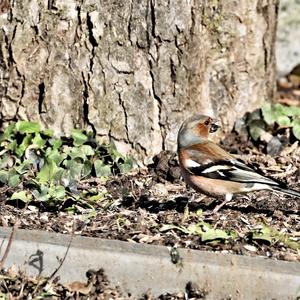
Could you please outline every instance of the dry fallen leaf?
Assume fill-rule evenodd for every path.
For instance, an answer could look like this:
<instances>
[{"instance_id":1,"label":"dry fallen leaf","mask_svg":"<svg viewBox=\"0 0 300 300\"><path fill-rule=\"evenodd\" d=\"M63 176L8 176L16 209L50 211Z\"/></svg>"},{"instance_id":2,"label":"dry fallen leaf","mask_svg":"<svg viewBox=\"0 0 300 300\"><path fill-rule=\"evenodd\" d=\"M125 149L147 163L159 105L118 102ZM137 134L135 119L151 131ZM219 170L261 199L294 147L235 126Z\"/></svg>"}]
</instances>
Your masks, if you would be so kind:
<instances>
[{"instance_id":1,"label":"dry fallen leaf","mask_svg":"<svg viewBox=\"0 0 300 300\"><path fill-rule=\"evenodd\" d=\"M247 245L249 244L245 245L242 247L251 252L257 252L257 248L255 246L251 245Z\"/></svg>"},{"instance_id":2,"label":"dry fallen leaf","mask_svg":"<svg viewBox=\"0 0 300 300\"><path fill-rule=\"evenodd\" d=\"M64 286L69 290L69 291L84 294L82 295L86 295L90 293L91 291L92 285L93 287L93 283L91 280L88 284L83 282L75 281L71 283Z\"/></svg>"}]
</instances>

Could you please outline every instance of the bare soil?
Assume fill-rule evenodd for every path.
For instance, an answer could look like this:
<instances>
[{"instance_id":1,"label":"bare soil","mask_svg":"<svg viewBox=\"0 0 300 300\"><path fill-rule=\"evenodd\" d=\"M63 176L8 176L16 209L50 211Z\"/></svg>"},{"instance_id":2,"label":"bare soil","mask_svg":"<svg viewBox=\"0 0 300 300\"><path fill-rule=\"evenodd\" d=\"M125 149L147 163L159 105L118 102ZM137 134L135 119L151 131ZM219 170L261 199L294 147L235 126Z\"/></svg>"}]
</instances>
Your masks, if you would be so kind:
<instances>
[{"instance_id":1,"label":"bare soil","mask_svg":"<svg viewBox=\"0 0 300 300\"><path fill-rule=\"evenodd\" d=\"M279 241L270 243L265 240L253 240L249 232L261 224L265 224L280 231L299 236L300 228L299 199L268 192L261 192L239 197L228 204L215 214L211 214L212 209L218 204L218 200L198 194L186 186L180 177L177 159L174 153L163 152L154 159L154 163L145 170L139 170L126 175L120 175L103 182L97 179L90 179L79 183L78 190L104 191L104 198L96 204L96 210L79 208L76 214L61 210L60 212L45 210L41 202L21 208L7 200L11 191L2 186L0 225L5 226L12 226L17 222L19 228L44 230L49 231L127 241L134 243L155 244L253 256L263 256L275 259L293 261L300 260L299 252L288 247ZM111 286L103 270L88 270L86 282L74 282L69 285L61 285L58 278L50 279L44 278L30 278L11 269L0 272L0 293L8 295L13 299L49 298L58 299L135 299L129 295L122 294L119 288ZM300 147L286 148L284 153L274 158L256 151L253 147L242 142L236 143L237 136L230 135L223 143L223 147L231 148L236 153L246 153L243 157L247 162L264 170L267 174L288 182L291 187L300 190L299 179L299 161ZM239 238L232 240L216 240L210 243L202 242L200 235L189 235L177 230L161 231L162 226L167 224L187 227L198 223L201 219L215 228L237 232ZM146 291L140 299L150 300L205 299L209 291L192 283L188 282L185 290L175 294L167 293L156 298ZM237 145L244 145L233 149L232 140ZM297 170L290 173L289 170Z\"/></svg>"},{"instance_id":2,"label":"bare soil","mask_svg":"<svg viewBox=\"0 0 300 300\"><path fill-rule=\"evenodd\" d=\"M78 191L91 191L103 192L103 198L94 204L95 210L89 208L83 209L71 201L63 203L61 211L52 211L43 207L43 203L31 204L22 208L7 199L12 192L6 187L1 188L1 205L0 226L12 226L17 222L19 228L44 230L53 232L70 233L75 229L75 234L110 239L115 239L132 242L180 247L211 251L219 251L253 256L258 255L283 260L300 260L298 251L285 246L281 241L271 243L266 240L252 239L250 232L263 224L283 233L299 236L300 228L300 199L265 191L239 196L213 215L211 211L221 201L197 193L185 185L181 178L176 155L168 152L164 152L154 158L154 163L146 169L134 171L126 175L121 175L111 178L105 182L97 179L89 179L78 184ZM260 152L247 141L243 143L236 134L230 134L223 142L223 148L229 148L238 155L243 152L242 158L248 163L277 179L288 182L291 187L300 190L299 179L300 160L299 160L300 148L295 146L287 147L280 155L273 157ZM209 224L214 228L236 232L239 236L233 240L219 240L209 243L201 241L201 236L195 234L190 235L178 230L160 231L164 225L175 225L185 227L199 223L200 220ZM70 207L78 209L76 213L68 211Z\"/></svg>"},{"instance_id":3,"label":"bare soil","mask_svg":"<svg viewBox=\"0 0 300 300\"><path fill-rule=\"evenodd\" d=\"M252 256L262 256L274 259L293 261L300 261L299 250L289 247L279 239L273 240L253 238L252 232L263 226L273 229L280 233L295 237L299 244L300 228L300 199L266 191L259 192L237 197L215 214L210 213L221 201L197 193L185 185L181 178L176 153L164 152L153 158L153 163L144 169L133 171L129 174L116 176L105 181L93 178L79 182L77 188L79 193L84 191L92 195L103 193L98 200L90 203L93 207L79 205L71 198L61 204L60 210L45 207L41 202L28 205L8 200L15 190L5 186L0 187L0 226L11 226L15 224L24 229L35 229L109 239L116 239L136 243L154 244ZM266 145L261 144L255 145L249 141L248 136L231 133L225 137L221 143L223 147L255 168L260 169L264 174L288 183L290 187L300 191L300 148L297 142L285 146L272 156L267 154ZM10 274L11 270L1 272L0 291L22 299L28 299L33 295L42 295L49 287L53 289L52 299L125 299L129 297L120 294L118 288L111 288L103 270L87 272L86 292L81 292L79 286L67 287L57 284L54 279L48 287L47 282L27 277L21 274ZM198 224L206 221L212 228L235 232L238 236L233 239L217 239L209 242L201 240L201 236L174 229L163 231L162 228L166 225L188 228ZM157 299L182 299L186 298L184 293L189 294L188 298L201 299L205 298L205 291L188 282L186 290L176 295L162 295ZM287 92L278 93L280 102L300 101L294 97L290 99ZM143 299L155 299L146 293Z\"/></svg>"},{"instance_id":4,"label":"bare soil","mask_svg":"<svg viewBox=\"0 0 300 300\"><path fill-rule=\"evenodd\" d=\"M58 282L59 278L57 277L53 279L45 278L30 278L24 274L17 273L12 268L8 270L0 272L0 293L9 295L9 299L17 299L21 300L34 299L62 299L71 300L75 299L90 300L129 299L135 299L129 295L123 295L118 287L112 287L103 269L97 270L89 270L86 272L87 282L74 282L67 285L63 285ZM205 299L208 291L204 289L200 289L195 283L188 282L184 291L178 293L168 294L170 293L163 294L157 297L153 297L150 293L146 293L139 298L139 300L173 300L196 299Z\"/></svg>"}]
</instances>

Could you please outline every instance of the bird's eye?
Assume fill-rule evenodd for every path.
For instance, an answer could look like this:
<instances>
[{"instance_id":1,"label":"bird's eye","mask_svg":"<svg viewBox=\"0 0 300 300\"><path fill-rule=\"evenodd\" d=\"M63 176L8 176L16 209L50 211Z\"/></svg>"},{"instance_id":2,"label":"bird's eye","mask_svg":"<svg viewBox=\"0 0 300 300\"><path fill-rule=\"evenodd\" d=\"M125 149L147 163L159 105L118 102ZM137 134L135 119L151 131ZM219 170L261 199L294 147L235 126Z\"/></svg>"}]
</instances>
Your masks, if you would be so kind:
<instances>
[{"instance_id":1,"label":"bird's eye","mask_svg":"<svg viewBox=\"0 0 300 300\"><path fill-rule=\"evenodd\" d=\"M220 127L220 126L216 124L212 124L210 127L210 128L209 132L212 133L216 132Z\"/></svg>"},{"instance_id":2,"label":"bird's eye","mask_svg":"<svg viewBox=\"0 0 300 300\"><path fill-rule=\"evenodd\" d=\"M210 120L209 119L205 121L204 124L204 125L208 126L210 124Z\"/></svg>"}]
</instances>

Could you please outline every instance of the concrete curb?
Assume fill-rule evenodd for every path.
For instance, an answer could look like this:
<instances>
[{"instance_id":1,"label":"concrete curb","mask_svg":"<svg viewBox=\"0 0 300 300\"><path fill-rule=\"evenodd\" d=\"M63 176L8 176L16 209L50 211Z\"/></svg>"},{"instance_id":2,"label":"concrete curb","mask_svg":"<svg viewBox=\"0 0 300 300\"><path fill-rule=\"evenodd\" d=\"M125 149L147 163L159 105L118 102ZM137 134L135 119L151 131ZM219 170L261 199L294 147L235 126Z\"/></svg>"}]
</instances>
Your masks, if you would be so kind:
<instances>
[{"instance_id":1,"label":"concrete curb","mask_svg":"<svg viewBox=\"0 0 300 300\"><path fill-rule=\"evenodd\" d=\"M149 290L155 295L167 292L183 291L187 282L191 281L210 291L206 299L221 299L230 296L234 299L295 299L300 287L300 264L296 262L275 261L259 257L251 257L199 251L184 249L178 249L182 263L174 264L171 260L170 251L168 247L137 244L111 240L74 236L66 259L58 273L63 284L77 280L86 282L85 273L88 269L95 269L104 268L112 286L116 285L120 286L121 290L134 296L139 296ZM70 240L70 235L58 234L32 230L33 231L17 229L16 233L4 267L8 267L14 264L29 275L36 275L49 276L59 265L58 259L63 258ZM1 254L2 256L12 229L0 227Z\"/></svg>"}]
</instances>

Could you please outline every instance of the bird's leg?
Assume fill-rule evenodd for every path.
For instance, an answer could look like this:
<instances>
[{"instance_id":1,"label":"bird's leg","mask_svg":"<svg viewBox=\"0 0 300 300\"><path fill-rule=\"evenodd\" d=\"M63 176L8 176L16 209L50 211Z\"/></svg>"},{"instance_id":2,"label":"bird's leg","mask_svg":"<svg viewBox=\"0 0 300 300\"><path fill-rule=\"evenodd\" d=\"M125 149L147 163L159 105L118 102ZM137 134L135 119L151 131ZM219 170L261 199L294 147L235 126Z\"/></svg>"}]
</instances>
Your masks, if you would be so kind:
<instances>
[{"instance_id":1,"label":"bird's leg","mask_svg":"<svg viewBox=\"0 0 300 300\"><path fill-rule=\"evenodd\" d=\"M200 194L199 196L199 193L194 193L191 197L189 201L190 202L200 202L205 198L208 196L202 194L202 195Z\"/></svg>"},{"instance_id":2,"label":"bird's leg","mask_svg":"<svg viewBox=\"0 0 300 300\"><path fill-rule=\"evenodd\" d=\"M192 195L188 200L188 202L194 202L197 196L196 192L195 194L194 192Z\"/></svg>"},{"instance_id":3,"label":"bird's leg","mask_svg":"<svg viewBox=\"0 0 300 300\"><path fill-rule=\"evenodd\" d=\"M220 207L221 208L227 203L232 200L233 195L231 194L226 194L225 196L225 200L220 204L213 209L213 214L219 211Z\"/></svg>"}]
</instances>

